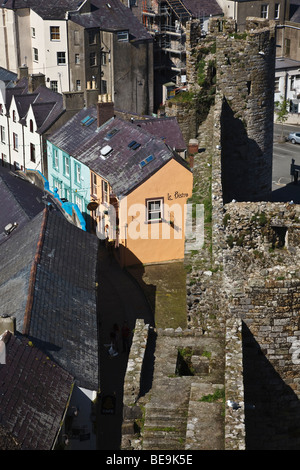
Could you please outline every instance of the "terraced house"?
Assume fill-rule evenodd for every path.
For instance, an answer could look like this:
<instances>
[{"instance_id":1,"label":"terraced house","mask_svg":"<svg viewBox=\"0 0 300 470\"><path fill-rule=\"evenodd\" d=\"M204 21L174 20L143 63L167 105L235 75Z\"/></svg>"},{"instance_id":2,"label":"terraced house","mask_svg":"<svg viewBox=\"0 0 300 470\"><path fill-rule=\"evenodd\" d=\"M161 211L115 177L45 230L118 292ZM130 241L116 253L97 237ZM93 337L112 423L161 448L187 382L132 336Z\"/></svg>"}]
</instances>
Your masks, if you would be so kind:
<instances>
[{"instance_id":1,"label":"terraced house","mask_svg":"<svg viewBox=\"0 0 300 470\"><path fill-rule=\"evenodd\" d=\"M51 0L44 2L33 0L6 0L0 7L0 44L4 44L0 51L0 65L13 72L17 73L20 66L26 65L30 73L44 73L48 87L59 93L96 89L96 101L98 93L109 93L113 95L117 107L146 115L153 111L153 64L152 37L129 9L118 0L85 0L80 2L76 0Z\"/></svg>"},{"instance_id":2,"label":"terraced house","mask_svg":"<svg viewBox=\"0 0 300 470\"><path fill-rule=\"evenodd\" d=\"M114 116L114 103L110 101L99 101L98 105L82 110L78 113L48 139L48 163L50 190L57 189L61 197L67 196L81 208L90 230L95 232L99 238L109 239L122 266L143 263L160 262L184 258L185 226L185 205L191 194L193 176L185 160L167 145L162 137L157 137L131 122Z\"/></svg>"}]
</instances>

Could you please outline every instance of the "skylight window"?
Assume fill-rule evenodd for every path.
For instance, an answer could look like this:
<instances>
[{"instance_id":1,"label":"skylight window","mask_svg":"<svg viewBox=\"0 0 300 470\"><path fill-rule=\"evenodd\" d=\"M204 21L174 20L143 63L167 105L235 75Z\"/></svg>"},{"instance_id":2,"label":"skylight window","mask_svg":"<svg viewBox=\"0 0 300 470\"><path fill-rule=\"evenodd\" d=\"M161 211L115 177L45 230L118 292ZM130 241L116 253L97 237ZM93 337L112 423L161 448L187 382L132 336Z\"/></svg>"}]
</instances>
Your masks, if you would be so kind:
<instances>
[{"instance_id":1,"label":"skylight window","mask_svg":"<svg viewBox=\"0 0 300 470\"><path fill-rule=\"evenodd\" d=\"M84 118L81 122L81 124L85 124L90 118L90 116L88 116Z\"/></svg>"},{"instance_id":2,"label":"skylight window","mask_svg":"<svg viewBox=\"0 0 300 470\"><path fill-rule=\"evenodd\" d=\"M131 141L129 145L127 146L130 148L134 150L135 150L141 146L141 144L135 141Z\"/></svg>"},{"instance_id":3,"label":"skylight window","mask_svg":"<svg viewBox=\"0 0 300 470\"><path fill-rule=\"evenodd\" d=\"M119 133L119 129L115 128L114 127L111 131L106 134L105 139L106 140L110 140L118 131Z\"/></svg>"},{"instance_id":4,"label":"skylight window","mask_svg":"<svg viewBox=\"0 0 300 470\"><path fill-rule=\"evenodd\" d=\"M145 159L141 161L139 165L140 165L140 168L143 168L144 167L149 163L154 160L154 156L153 155L149 155L149 156L145 158Z\"/></svg>"},{"instance_id":5,"label":"skylight window","mask_svg":"<svg viewBox=\"0 0 300 470\"><path fill-rule=\"evenodd\" d=\"M93 118L91 118L87 121L86 121L84 125L88 127L89 126L93 123L96 119L92 117Z\"/></svg>"}]
</instances>

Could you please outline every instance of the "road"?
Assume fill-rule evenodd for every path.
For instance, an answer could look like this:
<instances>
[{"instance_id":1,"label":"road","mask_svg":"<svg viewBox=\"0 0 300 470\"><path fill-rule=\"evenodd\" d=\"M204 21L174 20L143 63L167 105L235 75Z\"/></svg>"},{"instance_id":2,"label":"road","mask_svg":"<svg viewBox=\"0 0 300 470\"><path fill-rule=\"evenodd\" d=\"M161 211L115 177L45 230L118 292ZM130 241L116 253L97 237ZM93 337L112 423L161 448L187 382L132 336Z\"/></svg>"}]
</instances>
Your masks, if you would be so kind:
<instances>
[{"instance_id":1,"label":"road","mask_svg":"<svg viewBox=\"0 0 300 470\"><path fill-rule=\"evenodd\" d=\"M296 131L300 131L300 126L285 125L274 124L273 160L272 191L273 189L272 197L273 201L279 201L283 202L292 200L296 203L300 204L300 178L297 185L294 184L293 179L290 173L292 160L294 160L295 165L299 165L300 170L300 144L292 144L289 142L280 143L279 140L283 130L283 134L286 138L290 132Z\"/></svg>"}]
</instances>

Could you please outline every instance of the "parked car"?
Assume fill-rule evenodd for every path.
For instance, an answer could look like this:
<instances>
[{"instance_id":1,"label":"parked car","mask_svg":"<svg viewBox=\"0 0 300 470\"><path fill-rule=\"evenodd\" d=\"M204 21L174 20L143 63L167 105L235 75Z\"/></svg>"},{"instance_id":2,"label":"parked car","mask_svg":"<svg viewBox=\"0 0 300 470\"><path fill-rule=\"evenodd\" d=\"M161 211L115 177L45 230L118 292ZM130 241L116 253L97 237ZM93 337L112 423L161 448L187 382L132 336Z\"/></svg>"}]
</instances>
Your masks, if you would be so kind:
<instances>
[{"instance_id":1,"label":"parked car","mask_svg":"<svg viewBox=\"0 0 300 470\"><path fill-rule=\"evenodd\" d=\"M300 143L300 133L298 132L293 132L295 133L290 133L288 137L288 139L291 143L295 144L296 143Z\"/></svg>"}]
</instances>

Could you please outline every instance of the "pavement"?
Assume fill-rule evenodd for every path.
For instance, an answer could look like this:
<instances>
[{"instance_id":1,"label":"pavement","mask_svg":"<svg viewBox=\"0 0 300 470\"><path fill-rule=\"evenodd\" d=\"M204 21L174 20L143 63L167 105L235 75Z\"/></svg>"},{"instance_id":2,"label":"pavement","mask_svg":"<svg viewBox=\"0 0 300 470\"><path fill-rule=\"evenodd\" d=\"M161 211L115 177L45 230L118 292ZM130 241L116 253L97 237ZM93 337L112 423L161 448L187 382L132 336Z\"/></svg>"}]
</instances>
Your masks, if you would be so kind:
<instances>
[{"instance_id":1,"label":"pavement","mask_svg":"<svg viewBox=\"0 0 300 470\"><path fill-rule=\"evenodd\" d=\"M123 384L127 366L128 354L123 351L121 337L118 341L118 355L112 357L109 353L110 337L114 324L118 324L120 331L125 320L132 332L137 318L144 319L145 323L154 324L153 315L149 304L136 280L125 270L121 268L116 259L107 252L104 246L100 246L99 252L98 293L99 332L100 368L100 396L97 421L97 450L119 450L121 443L121 432L123 405Z\"/></svg>"}]
</instances>

